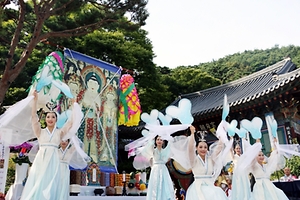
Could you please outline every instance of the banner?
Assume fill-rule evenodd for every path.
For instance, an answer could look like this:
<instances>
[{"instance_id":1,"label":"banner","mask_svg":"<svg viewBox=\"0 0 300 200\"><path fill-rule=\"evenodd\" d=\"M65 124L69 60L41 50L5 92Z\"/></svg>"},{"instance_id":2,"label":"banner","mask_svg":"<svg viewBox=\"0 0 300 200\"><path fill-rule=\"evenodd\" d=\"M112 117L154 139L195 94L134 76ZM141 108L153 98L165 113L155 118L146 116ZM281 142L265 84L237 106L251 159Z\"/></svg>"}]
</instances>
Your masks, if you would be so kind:
<instances>
[{"instance_id":1,"label":"banner","mask_svg":"<svg viewBox=\"0 0 300 200\"><path fill-rule=\"evenodd\" d=\"M5 187L7 176L7 171L8 167L9 157L10 150L8 146L4 145L4 144L0 139L0 193L5 193Z\"/></svg>"},{"instance_id":2,"label":"banner","mask_svg":"<svg viewBox=\"0 0 300 200\"><path fill-rule=\"evenodd\" d=\"M72 93L81 107L84 114L84 118L78 132L78 136L83 142L85 151L100 168L101 171L106 172L117 172L117 163L118 139L117 134L118 126L117 122L118 106L118 94L119 82L121 74L121 68L105 62L68 49L64 50L65 62L64 82L70 87ZM71 104L70 99L63 98L60 103L61 110L63 111L69 108Z\"/></svg>"}]
</instances>

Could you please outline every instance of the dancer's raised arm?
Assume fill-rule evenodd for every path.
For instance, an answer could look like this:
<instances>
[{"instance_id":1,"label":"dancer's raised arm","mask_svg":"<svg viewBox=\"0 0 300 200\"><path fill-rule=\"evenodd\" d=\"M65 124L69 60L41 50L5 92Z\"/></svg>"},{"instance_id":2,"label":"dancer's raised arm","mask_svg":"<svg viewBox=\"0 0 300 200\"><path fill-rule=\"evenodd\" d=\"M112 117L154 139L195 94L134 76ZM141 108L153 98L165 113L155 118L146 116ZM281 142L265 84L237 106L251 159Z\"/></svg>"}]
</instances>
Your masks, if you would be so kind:
<instances>
[{"instance_id":1,"label":"dancer's raised arm","mask_svg":"<svg viewBox=\"0 0 300 200\"><path fill-rule=\"evenodd\" d=\"M37 138L39 138L41 133L41 126L38 119L37 112L37 107L38 95L37 91L34 91L33 96L34 96L32 104L32 111L31 118L32 126L34 133L35 134Z\"/></svg>"},{"instance_id":2,"label":"dancer's raised arm","mask_svg":"<svg viewBox=\"0 0 300 200\"><path fill-rule=\"evenodd\" d=\"M195 151L195 137L194 139L195 128L194 126L190 126L190 128L191 134L189 138L188 149L189 158L191 167L193 167L195 164L195 160L196 156Z\"/></svg>"}]
</instances>

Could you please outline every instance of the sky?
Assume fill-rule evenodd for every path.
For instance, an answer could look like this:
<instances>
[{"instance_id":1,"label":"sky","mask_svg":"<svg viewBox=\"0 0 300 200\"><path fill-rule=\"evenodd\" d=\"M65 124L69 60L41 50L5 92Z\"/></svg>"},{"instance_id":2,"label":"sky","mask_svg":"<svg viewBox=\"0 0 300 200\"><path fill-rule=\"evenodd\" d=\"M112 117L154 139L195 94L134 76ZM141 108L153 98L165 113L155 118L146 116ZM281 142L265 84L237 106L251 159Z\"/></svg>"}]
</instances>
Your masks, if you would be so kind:
<instances>
[{"instance_id":1,"label":"sky","mask_svg":"<svg viewBox=\"0 0 300 200\"><path fill-rule=\"evenodd\" d=\"M143 29L148 30L148 38L152 41L153 49L155 54L154 63L160 66L165 66L171 68L179 66L197 65L201 63L210 62L229 55L247 50L262 49L269 49L279 44L279 47L291 45L300 46L300 0L149 0L146 8L149 12L149 16Z\"/></svg>"}]
</instances>

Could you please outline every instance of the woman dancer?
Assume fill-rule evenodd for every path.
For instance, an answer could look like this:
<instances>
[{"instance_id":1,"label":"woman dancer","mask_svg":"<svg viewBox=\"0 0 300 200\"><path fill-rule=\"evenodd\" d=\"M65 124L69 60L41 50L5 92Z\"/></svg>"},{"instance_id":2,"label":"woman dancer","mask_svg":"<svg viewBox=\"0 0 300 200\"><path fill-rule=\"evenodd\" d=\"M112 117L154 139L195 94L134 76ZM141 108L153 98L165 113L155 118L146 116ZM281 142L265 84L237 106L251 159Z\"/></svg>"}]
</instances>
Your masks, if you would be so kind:
<instances>
[{"instance_id":1,"label":"woman dancer","mask_svg":"<svg viewBox=\"0 0 300 200\"><path fill-rule=\"evenodd\" d=\"M65 141L61 141L59 150L60 166L61 181L60 182L60 189L58 192L57 199L68 199L69 195L70 179L69 161L70 161L71 158L73 153L74 153L75 149L72 145L70 148L69 144L70 140L69 139Z\"/></svg>"},{"instance_id":2,"label":"woman dancer","mask_svg":"<svg viewBox=\"0 0 300 200\"><path fill-rule=\"evenodd\" d=\"M211 152L212 151L209 155L208 150L208 145L203 137L196 141L196 147L194 137L195 129L192 125L190 128L191 132L191 136L189 137L188 150L189 158L192 171L194 175L194 181L189 187L187 191L186 200L207 200L214 199L223 200L227 200L227 197L225 193L221 188L214 185L215 178L216 172L218 176L222 167L222 161L220 157L222 154L223 145L221 139L210 148ZM194 153L196 149L197 154Z\"/></svg>"},{"instance_id":3,"label":"woman dancer","mask_svg":"<svg viewBox=\"0 0 300 200\"><path fill-rule=\"evenodd\" d=\"M255 144L248 148L246 152L242 155L239 161L239 164L236 170L236 178L240 179L241 178L249 173L253 174L255 178L255 182L252 193L249 187L246 192L248 195L243 194L242 193L243 197L239 196L235 196L234 200L246 199L257 200L266 200L270 199L275 200L288 200L287 196L270 181L270 175L275 171L284 167L285 161L284 157L278 152L276 148L272 151L267 163L265 163L265 156L261 150L262 146L259 139L257 139ZM234 188L234 190L239 190L242 188ZM276 143L276 139L274 139L275 144ZM245 198L246 195L249 198Z\"/></svg>"},{"instance_id":4,"label":"woman dancer","mask_svg":"<svg viewBox=\"0 0 300 200\"><path fill-rule=\"evenodd\" d=\"M70 165L73 169L77 169L81 170L87 167L87 162L91 161L90 160L89 156L84 152L82 148L80 148L80 144L78 144L80 141L77 136L74 136L70 139L61 141L59 150L60 166L61 180L60 184L60 188L58 192L57 199L67 199L69 198L70 184Z\"/></svg>"},{"instance_id":5,"label":"woman dancer","mask_svg":"<svg viewBox=\"0 0 300 200\"><path fill-rule=\"evenodd\" d=\"M236 167L239 159L242 154L241 149L241 148L238 142L237 142L234 148L234 154L232 159L233 163L233 167Z\"/></svg>"},{"instance_id":6,"label":"woman dancer","mask_svg":"<svg viewBox=\"0 0 300 200\"><path fill-rule=\"evenodd\" d=\"M282 169L283 168L285 164L285 160L283 156L278 153L277 149L274 149L268 159L268 163L266 164L264 163L265 157L262 151L259 151L259 152L252 165L250 165L250 171L254 176L256 181L253 188L252 197L253 200L265 200L269 199L276 200L288 200L287 196L285 195L283 191L277 188L270 180L270 175L275 171L278 169ZM260 145L261 146L260 140L256 140ZM274 143L277 143L276 139L274 139Z\"/></svg>"},{"instance_id":7,"label":"woman dancer","mask_svg":"<svg viewBox=\"0 0 300 200\"><path fill-rule=\"evenodd\" d=\"M173 183L169 174L169 172L166 166L166 161L167 163L170 157L170 149L168 144L164 149L165 142L166 141L162 140L160 136L156 136L154 139L154 147L152 144L152 158L150 159L151 167L151 171L149 180L148 184L147 195L147 200L153 200L151 199L160 200L174 200L175 198Z\"/></svg>"},{"instance_id":8,"label":"woman dancer","mask_svg":"<svg viewBox=\"0 0 300 200\"><path fill-rule=\"evenodd\" d=\"M46 128L42 130L36 113L38 96L36 90L33 94L34 98L32 109L32 119L31 119L34 132L38 140L39 144L39 150L35 158L33 163L20 200L39 200L43 199L52 200L57 200L57 194L59 190L60 186L60 174L59 161L58 146L63 138L70 134L74 134L79 126L82 116L81 110L77 103L73 102L73 108L72 119L65 124L63 128L59 129L56 128L57 114L54 112L48 112L46 115Z\"/></svg>"},{"instance_id":9,"label":"woman dancer","mask_svg":"<svg viewBox=\"0 0 300 200\"><path fill-rule=\"evenodd\" d=\"M254 183L254 178L252 174L247 172L242 172L242 174L238 174L236 169L237 169L239 161L242 155L241 147L238 142L234 148L233 165L232 188L234 188L231 192L231 199L242 199L246 200L250 199L250 193L248 193L249 188L252 188ZM242 138L242 142L244 149L244 151L248 151L246 150L251 147L251 144L244 138Z\"/></svg>"}]
</instances>

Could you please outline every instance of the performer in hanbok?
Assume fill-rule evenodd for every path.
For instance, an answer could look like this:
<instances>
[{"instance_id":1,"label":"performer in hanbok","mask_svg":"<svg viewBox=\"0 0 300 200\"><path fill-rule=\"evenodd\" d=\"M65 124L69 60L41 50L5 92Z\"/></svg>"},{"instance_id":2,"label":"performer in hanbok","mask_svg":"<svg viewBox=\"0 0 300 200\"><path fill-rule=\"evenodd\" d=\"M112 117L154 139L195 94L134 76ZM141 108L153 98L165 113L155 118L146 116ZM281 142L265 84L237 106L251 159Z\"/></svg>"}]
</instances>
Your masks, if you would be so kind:
<instances>
[{"instance_id":1,"label":"performer in hanbok","mask_svg":"<svg viewBox=\"0 0 300 200\"><path fill-rule=\"evenodd\" d=\"M234 150L234 154L232 159L233 161L232 171L233 175L232 178L232 182L231 199L236 199L243 198L239 200L248 200L250 197L250 195L247 191L253 186L254 180L253 175L248 172L242 172L243 174L242 175L235 172L237 167L240 162L240 159L242 155L251 145L248 140L247 141L245 137L247 132L245 129L241 128L236 130L240 138L239 139L236 143ZM242 141L243 148L243 152L239 142Z\"/></svg>"},{"instance_id":2,"label":"performer in hanbok","mask_svg":"<svg viewBox=\"0 0 300 200\"><path fill-rule=\"evenodd\" d=\"M83 116L80 108L77 103L73 102L73 107L71 120L70 120L60 129L56 128L57 116L55 112L51 111L46 114L46 128L42 130L36 114L37 109L38 93L35 91L33 94L34 98L33 102L31 120L34 132L38 140L39 144L39 150L34 160L20 200L57 200L57 194L60 189L60 169L60 163L58 150L58 146L62 139L66 139L70 137L75 134L80 124L80 122Z\"/></svg>"},{"instance_id":3,"label":"performer in hanbok","mask_svg":"<svg viewBox=\"0 0 300 200\"><path fill-rule=\"evenodd\" d=\"M89 156L84 152L82 148L80 148L80 145L77 145L76 142L81 142L77 136L74 136L70 139L69 139L61 141L59 150L60 166L61 181L60 182L60 188L58 191L57 199L67 200L69 198L70 188L70 166L75 169L77 169L81 170L87 167L87 162L91 161L90 160Z\"/></svg>"},{"instance_id":4,"label":"performer in hanbok","mask_svg":"<svg viewBox=\"0 0 300 200\"><path fill-rule=\"evenodd\" d=\"M169 106L166 110L166 115L164 115L156 109L153 109L150 114L144 113L141 115L141 119L146 123L145 128L142 132L143 137L140 138L126 145L124 150L128 151L128 157L135 156L133 163L134 168L138 170L144 170L151 165L150 160L152 163L152 167L147 192L147 200L171 200L175 199L175 193L172 181L166 166L167 161L173 156L174 152L172 152L171 147L173 144L175 138L170 135L179 131L185 130L190 126L193 121L193 118L190 112L191 110L191 102L186 99L181 99L177 106ZM170 125L172 118L178 119L182 124L178 124ZM182 140L178 142L179 147L183 146L179 143L187 141L184 135ZM163 148L163 144L166 139L168 142L166 148ZM179 148L175 149L180 152L180 148Z\"/></svg>"},{"instance_id":5,"label":"performer in hanbok","mask_svg":"<svg viewBox=\"0 0 300 200\"><path fill-rule=\"evenodd\" d=\"M204 137L200 138L196 141L196 146L195 143L195 138L194 134L196 129L192 126L190 128L191 132L191 136L189 137L188 146L188 156L190 161L190 165L194 176L194 181L188 188L186 196L186 200L207 200L214 199L223 200L227 200L227 197L225 193L221 188L214 185L215 178L219 175L222 167L222 161L220 157L222 155L223 145L221 139L210 146L210 153L208 153L208 145ZM194 154L196 150L197 154Z\"/></svg>"},{"instance_id":6,"label":"performer in hanbok","mask_svg":"<svg viewBox=\"0 0 300 200\"><path fill-rule=\"evenodd\" d=\"M278 153L276 149L271 154L270 158L268 160L268 164L264 164L265 157L262 151L260 151L256 159L258 161L251 166L250 171L254 176L256 181L253 188L252 197L253 200L265 200L269 199L278 200L288 200L288 198L284 193L284 192L275 186L270 180L270 174L276 171L277 167L279 163L272 163L271 159L275 159L272 157L276 157Z\"/></svg>"},{"instance_id":7,"label":"performer in hanbok","mask_svg":"<svg viewBox=\"0 0 300 200\"><path fill-rule=\"evenodd\" d=\"M166 164L170 158L170 145L167 145L164 149L165 142L160 136L156 136L154 140L155 145L151 145L153 154L152 158L150 159L151 167L151 171L149 180L148 184L147 195L147 200L175 200L175 196L173 184L168 170L166 166Z\"/></svg>"},{"instance_id":8,"label":"performer in hanbok","mask_svg":"<svg viewBox=\"0 0 300 200\"><path fill-rule=\"evenodd\" d=\"M243 195L249 193L244 193L244 190L249 190L251 187L251 181L252 175L249 174L249 172L244 172L243 176L237 173L235 173L236 169L237 169L240 158L242 155L241 148L239 144L240 143L237 143L234 149L233 161L232 166L233 169L232 184L233 191L231 191L231 199L236 199L239 197L240 199L242 195L244 200L251 198L250 197L249 195ZM244 140L243 139L243 144L249 147L250 146L251 146L248 141Z\"/></svg>"},{"instance_id":9,"label":"performer in hanbok","mask_svg":"<svg viewBox=\"0 0 300 200\"><path fill-rule=\"evenodd\" d=\"M268 159L267 163L265 163L265 157L262 151L261 152L262 144L260 143L260 139L256 139L256 143L249 148L241 157L236 172L239 175L251 173L254 175L256 181L253 188L253 191L251 192L249 187L247 192L251 194L245 196L250 196L250 200L266 200L270 199L275 200L288 200L288 198L283 191L276 187L270 180L270 175L274 172L284 167L285 161L284 157L280 154L276 148L276 145L270 156ZM246 199L244 197L236 196L234 200ZM239 190L243 188L233 188L236 190ZM277 142L275 138L275 143Z\"/></svg>"},{"instance_id":10,"label":"performer in hanbok","mask_svg":"<svg viewBox=\"0 0 300 200\"><path fill-rule=\"evenodd\" d=\"M266 119L267 123L269 127L269 130L273 137L273 141L271 141L272 151L269 157L264 156L263 152L261 151L262 147L260 140L262 136L261 132L261 128L263 123L259 117L255 117L250 121L245 119L240 122L242 127L251 133L252 138L256 139L256 143L247 148L246 150L240 158L238 165L234 172L234 178L238 184L233 185L232 192L232 200L266 200L270 199L275 200L288 200L287 196L270 181L271 174L277 170L284 168L285 164L285 157L288 158L294 155L300 156L300 153L295 150L296 146L291 144L279 144L277 140L277 123L273 116ZM252 192L247 182L249 181L248 176L249 173L252 173L255 178L255 183Z\"/></svg>"},{"instance_id":11,"label":"performer in hanbok","mask_svg":"<svg viewBox=\"0 0 300 200\"><path fill-rule=\"evenodd\" d=\"M69 139L65 141L61 141L59 150L60 166L60 175L61 173L60 179L61 177L60 186L60 190L58 190L57 200L58 199L67 199L69 198L70 178L69 161L71 158L75 150L74 146L69 147L70 141Z\"/></svg>"},{"instance_id":12,"label":"performer in hanbok","mask_svg":"<svg viewBox=\"0 0 300 200\"><path fill-rule=\"evenodd\" d=\"M233 160L233 167L237 166L238 161L241 155L242 155L241 146L240 147L239 143L236 143L234 148L234 152L232 162Z\"/></svg>"}]
</instances>

